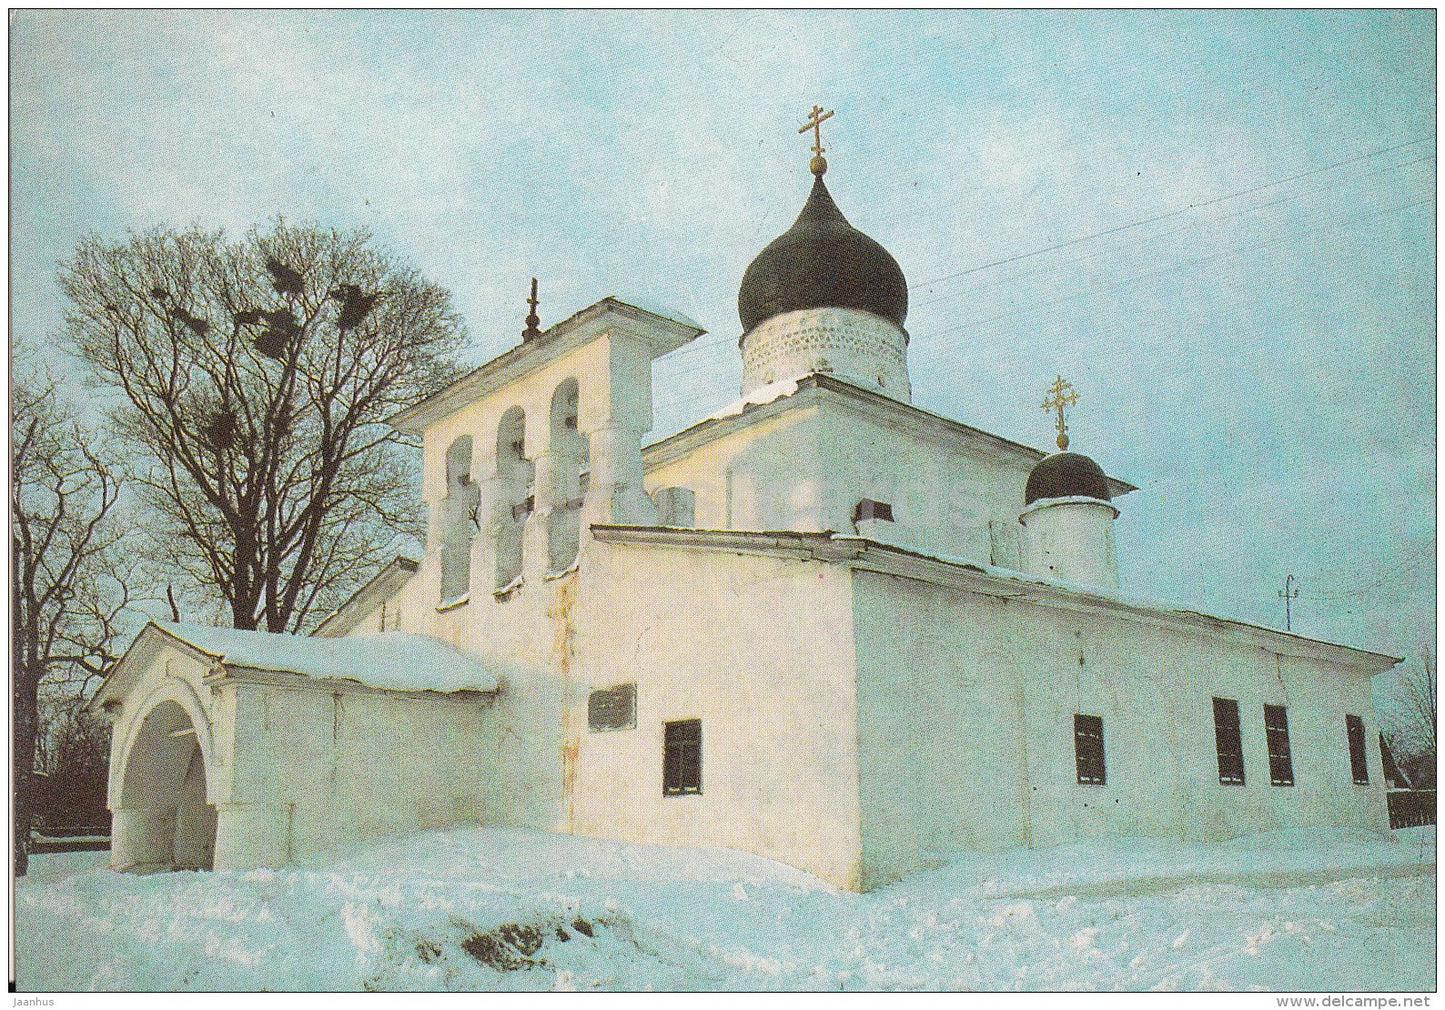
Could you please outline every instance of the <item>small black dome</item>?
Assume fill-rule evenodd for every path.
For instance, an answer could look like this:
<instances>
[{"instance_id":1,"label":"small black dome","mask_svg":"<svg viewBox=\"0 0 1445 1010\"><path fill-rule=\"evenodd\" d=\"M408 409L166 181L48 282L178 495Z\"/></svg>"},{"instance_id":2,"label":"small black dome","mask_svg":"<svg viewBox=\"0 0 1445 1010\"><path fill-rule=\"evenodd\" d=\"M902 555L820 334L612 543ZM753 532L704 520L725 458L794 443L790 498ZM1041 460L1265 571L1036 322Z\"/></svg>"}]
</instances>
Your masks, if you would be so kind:
<instances>
[{"instance_id":1,"label":"small black dome","mask_svg":"<svg viewBox=\"0 0 1445 1010\"><path fill-rule=\"evenodd\" d=\"M1090 458L1081 454L1064 451L1049 455L1036 464L1027 481L1025 496L1026 506L1040 499L1082 496L1108 501L1110 497L1107 479L1101 468Z\"/></svg>"},{"instance_id":2,"label":"small black dome","mask_svg":"<svg viewBox=\"0 0 1445 1010\"><path fill-rule=\"evenodd\" d=\"M738 306L744 334L768 319L787 312L811 308L832 307L864 310L902 326L907 315L908 289L900 266L881 244L851 226L835 204L821 177L817 175L809 198L793 226L767 246L747 268L739 291Z\"/></svg>"}]
</instances>

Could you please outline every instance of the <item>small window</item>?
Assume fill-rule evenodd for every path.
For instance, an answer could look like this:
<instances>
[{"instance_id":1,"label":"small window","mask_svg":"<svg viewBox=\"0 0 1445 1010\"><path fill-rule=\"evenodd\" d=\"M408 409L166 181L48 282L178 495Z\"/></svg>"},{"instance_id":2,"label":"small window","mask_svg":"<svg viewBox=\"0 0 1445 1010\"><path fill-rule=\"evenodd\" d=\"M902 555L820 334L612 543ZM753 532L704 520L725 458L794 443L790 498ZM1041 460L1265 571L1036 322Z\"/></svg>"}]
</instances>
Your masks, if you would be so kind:
<instances>
[{"instance_id":1,"label":"small window","mask_svg":"<svg viewBox=\"0 0 1445 1010\"><path fill-rule=\"evenodd\" d=\"M1369 785L1369 781L1366 754L1365 729L1362 716L1346 714L1345 718L1353 784Z\"/></svg>"},{"instance_id":2,"label":"small window","mask_svg":"<svg viewBox=\"0 0 1445 1010\"><path fill-rule=\"evenodd\" d=\"M694 719L664 723L664 795L700 794L701 790L701 720Z\"/></svg>"},{"instance_id":3,"label":"small window","mask_svg":"<svg viewBox=\"0 0 1445 1010\"><path fill-rule=\"evenodd\" d=\"M1105 785L1105 760L1102 721L1101 717L1090 715L1074 714L1077 780L1081 784Z\"/></svg>"},{"instance_id":4,"label":"small window","mask_svg":"<svg viewBox=\"0 0 1445 1010\"><path fill-rule=\"evenodd\" d=\"M894 518L891 503L881 502L865 498L859 501L855 508L854 523L869 520L879 520L893 522Z\"/></svg>"},{"instance_id":5,"label":"small window","mask_svg":"<svg viewBox=\"0 0 1445 1010\"><path fill-rule=\"evenodd\" d=\"M1272 786L1294 786L1286 707L1264 704L1264 710L1271 781Z\"/></svg>"},{"instance_id":6,"label":"small window","mask_svg":"<svg viewBox=\"0 0 1445 1010\"><path fill-rule=\"evenodd\" d=\"M1214 697L1213 703L1219 782L1226 785L1245 785L1245 780L1238 704L1236 700Z\"/></svg>"},{"instance_id":7,"label":"small window","mask_svg":"<svg viewBox=\"0 0 1445 1010\"><path fill-rule=\"evenodd\" d=\"M636 725L636 685L629 683L606 689L592 691L589 696L588 709L589 730L595 732L633 729Z\"/></svg>"}]
</instances>

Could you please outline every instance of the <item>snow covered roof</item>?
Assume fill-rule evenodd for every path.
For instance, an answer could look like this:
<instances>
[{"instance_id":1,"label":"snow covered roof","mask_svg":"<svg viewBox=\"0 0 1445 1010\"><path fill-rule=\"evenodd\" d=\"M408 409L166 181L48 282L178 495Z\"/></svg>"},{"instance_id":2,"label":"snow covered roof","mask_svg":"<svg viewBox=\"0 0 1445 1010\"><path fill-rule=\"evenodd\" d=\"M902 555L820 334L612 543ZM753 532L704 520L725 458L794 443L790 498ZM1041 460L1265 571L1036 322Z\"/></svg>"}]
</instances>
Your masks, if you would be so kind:
<instances>
[{"instance_id":1,"label":"snow covered roof","mask_svg":"<svg viewBox=\"0 0 1445 1010\"><path fill-rule=\"evenodd\" d=\"M287 673L324 680L352 680L371 687L397 691L490 692L498 689L497 677L471 657L432 637L404 632L395 632L324 638L231 629L194 624L153 621L149 626L210 656L226 666Z\"/></svg>"},{"instance_id":2,"label":"snow covered roof","mask_svg":"<svg viewBox=\"0 0 1445 1010\"><path fill-rule=\"evenodd\" d=\"M359 588L334 611L322 621L313 634L318 637L340 637L354 630L366 616L398 593L417 572L420 563L417 559L424 551L416 550L413 555L400 554L389 562L371 579Z\"/></svg>"}]
</instances>

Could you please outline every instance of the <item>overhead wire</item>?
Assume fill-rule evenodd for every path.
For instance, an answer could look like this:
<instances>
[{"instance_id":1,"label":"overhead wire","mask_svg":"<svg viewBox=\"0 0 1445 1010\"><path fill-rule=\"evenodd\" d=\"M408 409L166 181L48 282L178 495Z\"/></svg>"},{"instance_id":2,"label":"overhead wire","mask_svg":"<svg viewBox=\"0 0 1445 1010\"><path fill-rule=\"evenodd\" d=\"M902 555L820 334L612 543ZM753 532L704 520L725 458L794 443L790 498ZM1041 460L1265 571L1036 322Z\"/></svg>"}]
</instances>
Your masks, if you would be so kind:
<instances>
[{"instance_id":1,"label":"overhead wire","mask_svg":"<svg viewBox=\"0 0 1445 1010\"><path fill-rule=\"evenodd\" d=\"M1028 252L983 264L923 283L922 287L978 273L984 270L1106 237L1300 180L1308 178L1423 143L1435 137L1431 135L1385 146L1325 165L1252 186L1158 215L1106 229ZM1089 290L1042 303L1033 303L1030 308L1058 303L1124 286L1152 276L1212 261L1221 257L1268 246L1282 239L1249 246L1242 246L1214 256L1201 257L1104 287L1093 286ZM672 352L667 359L669 363L704 353L716 354L732 343L730 336L721 335ZM1337 188L1348 183L1342 181L1235 211L1230 217L1260 212L1268 208ZM1026 310L1020 309L982 320L962 323L922 335L922 342L974 325L984 325ZM674 378L685 378L711 367L702 360L673 371ZM1434 158L1433 153L1378 169L1372 175L1394 170ZM1346 220L1354 220L1391 213L1429 202L1425 200ZM1068 261L1050 269L1058 269L1109 253L1107 249ZM667 406L693 396L680 390L674 397L661 397L659 406ZM1145 242L1170 236L1195 225L1144 238ZM920 304L928 305L954 296L944 295ZM915 336L913 348L918 349L920 340ZM1319 228L1301 234L1314 234Z\"/></svg>"},{"instance_id":2,"label":"overhead wire","mask_svg":"<svg viewBox=\"0 0 1445 1010\"><path fill-rule=\"evenodd\" d=\"M1057 250L1178 216L1192 211L1316 175L1434 139L1432 135L1394 144L1313 169L1202 201L1157 215L1109 228L1033 250L975 266L967 269L922 282L919 286L923 288L984 270Z\"/></svg>"}]
</instances>

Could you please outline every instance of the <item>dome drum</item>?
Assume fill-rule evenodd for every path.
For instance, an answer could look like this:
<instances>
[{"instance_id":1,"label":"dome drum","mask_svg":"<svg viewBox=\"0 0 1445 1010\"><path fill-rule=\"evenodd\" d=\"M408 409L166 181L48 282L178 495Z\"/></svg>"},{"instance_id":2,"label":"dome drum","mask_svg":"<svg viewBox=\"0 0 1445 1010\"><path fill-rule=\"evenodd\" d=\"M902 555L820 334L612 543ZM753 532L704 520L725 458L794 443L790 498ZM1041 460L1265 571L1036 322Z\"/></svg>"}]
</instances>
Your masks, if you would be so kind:
<instances>
[{"instance_id":1,"label":"dome drum","mask_svg":"<svg viewBox=\"0 0 1445 1010\"><path fill-rule=\"evenodd\" d=\"M742 343L743 370L742 391L744 396L767 384L816 372L831 374L848 382L909 403L911 390L907 366L907 334L901 327L862 310L830 307L798 310L771 317L745 334Z\"/></svg>"}]
</instances>

